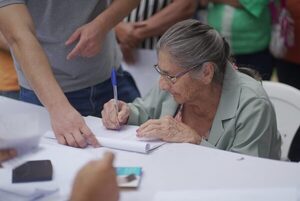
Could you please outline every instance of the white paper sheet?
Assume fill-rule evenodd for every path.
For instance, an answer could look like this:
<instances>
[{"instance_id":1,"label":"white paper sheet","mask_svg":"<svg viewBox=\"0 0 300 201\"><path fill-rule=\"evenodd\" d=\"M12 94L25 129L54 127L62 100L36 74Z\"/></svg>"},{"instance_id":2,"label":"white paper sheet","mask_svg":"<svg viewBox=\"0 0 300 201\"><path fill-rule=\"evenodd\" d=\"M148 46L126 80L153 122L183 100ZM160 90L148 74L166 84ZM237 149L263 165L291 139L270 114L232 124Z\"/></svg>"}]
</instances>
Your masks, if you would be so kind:
<instances>
[{"instance_id":1,"label":"white paper sheet","mask_svg":"<svg viewBox=\"0 0 300 201\"><path fill-rule=\"evenodd\" d=\"M58 186L55 182L51 181L47 182L36 182L22 183L14 184L11 182L12 178L12 170L10 169L0 169L0 200L11 201L29 201L44 197L52 194L58 192Z\"/></svg>"},{"instance_id":2,"label":"white paper sheet","mask_svg":"<svg viewBox=\"0 0 300 201\"><path fill-rule=\"evenodd\" d=\"M153 201L201 201L199 200L208 201L267 201L299 201L299 191L296 187L286 188L267 188L262 189L224 189L202 190L194 190L172 191L158 192L154 197Z\"/></svg>"},{"instance_id":3,"label":"white paper sheet","mask_svg":"<svg viewBox=\"0 0 300 201\"><path fill-rule=\"evenodd\" d=\"M86 122L89 127L96 136L102 146L110 148L123 150L136 152L143 153L147 153L152 150L166 143L161 141L156 140L148 141L143 141L136 137L136 130L139 128L136 126L128 126L130 125L123 126L121 130L109 130L104 127L100 118L93 117L89 116L84 118ZM44 136L47 138L55 138L53 131L48 131Z\"/></svg>"},{"instance_id":4,"label":"white paper sheet","mask_svg":"<svg viewBox=\"0 0 300 201\"><path fill-rule=\"evenodd\" d=\"M39 123L37 114L25 114L19 113L21 114L0 115L0 149L15 148L19 155L25 153L34 148L38 146L39 140L42 135L39 129Z\"/></svg>"},{"instance_id":5,"label":"white paper sheet","mask_svg":"<svg viewBox=\"0 0 300 201\"><path fill-rule=\"evenodd\" d=\"M26 154L17 157L3 163L3 169L0 168L0 171L6 169L10 170L30 160L44 160L46 159L51 160L53 167L53 180L44 182L35 182L23 183L24 189L28 188L29 192L32 192L33 188L37 186L43 190L48 189L45 185L48 184L51 186L57 184L59 187L59 197L62 198L69 197L72 186L73 180L80 168L81 168L90 161L97 159L102 155L100 154L96 157L95 155L90 153L88 150L92 150L97 151L97 149L92 148L80 149L58 144L55 140L42 139L41 145L36 149ZM17 188L21 183L16 184L12 184L11 179L11 172L5 176L2 176L6 174L0 174L0 189L5 189L7 185L16 192L21 188ZM50 197L57 195L52 193ZM54 199L49 198L49 200L58 200ZM59 200L68 200L66 199L58 199ZM1 193L0 196L0 201L2 201L1 198ZM6 178L3 181L2 178ZM46 199L48 199L48 195Z\"/></svg>"}]
</instances>

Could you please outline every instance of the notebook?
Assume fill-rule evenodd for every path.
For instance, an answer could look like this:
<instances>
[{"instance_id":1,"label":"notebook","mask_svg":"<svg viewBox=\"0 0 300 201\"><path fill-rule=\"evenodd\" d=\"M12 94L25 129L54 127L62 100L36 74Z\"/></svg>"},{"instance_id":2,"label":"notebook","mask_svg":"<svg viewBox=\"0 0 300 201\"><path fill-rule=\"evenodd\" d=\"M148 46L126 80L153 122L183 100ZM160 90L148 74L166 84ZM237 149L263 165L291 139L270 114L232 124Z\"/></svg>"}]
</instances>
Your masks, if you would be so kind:
<instances>
[{"instance_id":1,"label":"notebook","mask_svg":"<svg viewBox=\"0 0 300 201\"><path fill-rule=\"evenodd\" d=\"M140 139L136 137L136 131L139 126L125 125L119 130L109 130L104 127L101 119L96 117L88 116L89 117L84 117L85 121L96 137L102 146L114 149L117 149L147 154L152 150L161 146L166 143L159 140L153 140L147 141L144 139ZM53 131L47 131L44 136L45 138L55 139L55 135L54 135Z\"/></svg>"}]
</instances>

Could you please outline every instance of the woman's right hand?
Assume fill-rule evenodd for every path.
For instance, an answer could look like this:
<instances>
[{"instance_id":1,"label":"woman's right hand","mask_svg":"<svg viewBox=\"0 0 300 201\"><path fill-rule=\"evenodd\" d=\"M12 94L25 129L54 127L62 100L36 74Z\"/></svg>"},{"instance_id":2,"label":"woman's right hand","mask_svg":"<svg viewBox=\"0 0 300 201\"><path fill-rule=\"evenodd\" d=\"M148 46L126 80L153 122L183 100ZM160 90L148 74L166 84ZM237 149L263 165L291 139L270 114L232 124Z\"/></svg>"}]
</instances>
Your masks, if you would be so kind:
<instances>
[{"instance_id":1,"label":"woman's right hand","mask_svg":"<svg viewBox=\"0 0 300 201\"><path fill-rule=\"evenodd\" d=\"M126 124L128 120L130 112L129 106L125 103L125 102L117 100L118 107L118 111L116 111L115 101L116 100L112 99L110 101L104 104L102 112L101 111L103 125L107 128L116 130L121 128L121 126Z\"/></svg>"}]
</instances>

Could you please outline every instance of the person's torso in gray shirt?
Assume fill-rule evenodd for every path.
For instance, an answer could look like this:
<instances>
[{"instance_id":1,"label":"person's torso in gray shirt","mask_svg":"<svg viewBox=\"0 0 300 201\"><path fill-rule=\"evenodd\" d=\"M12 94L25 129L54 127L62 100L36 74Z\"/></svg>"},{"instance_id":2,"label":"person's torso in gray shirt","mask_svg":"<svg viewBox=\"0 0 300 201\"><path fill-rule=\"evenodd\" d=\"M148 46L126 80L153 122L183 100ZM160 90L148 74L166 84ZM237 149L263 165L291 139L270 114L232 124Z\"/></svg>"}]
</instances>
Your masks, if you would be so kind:
<instances>
[{"instance_id":1,"label":"person's torso in gray shirt","mask_svg":"<svg viewBox=\"0 0 300 201\"><path fill-rule=\"evenodd\" d=\"M74 91L98 84L110 78L111 67L119 67L121 57L118 45L117 45L114 32L112 31L108 33L103 41L101 48L101 52L91 58L76 57L75 59L69 60L65 59L78 42L77 40L72 44L66 47L65 43L75 30L85 24L92 20L107 8L108 4L106 0L34 0L0 0L0 6L3 6L14 3L24 3L26 4L34 22L37 37L47 55L54 74L57 80L64 92ZM19 79L20 86L30 89L30 86L26 80L18 62L14 59Z\"/></svg>"}]
</instances>

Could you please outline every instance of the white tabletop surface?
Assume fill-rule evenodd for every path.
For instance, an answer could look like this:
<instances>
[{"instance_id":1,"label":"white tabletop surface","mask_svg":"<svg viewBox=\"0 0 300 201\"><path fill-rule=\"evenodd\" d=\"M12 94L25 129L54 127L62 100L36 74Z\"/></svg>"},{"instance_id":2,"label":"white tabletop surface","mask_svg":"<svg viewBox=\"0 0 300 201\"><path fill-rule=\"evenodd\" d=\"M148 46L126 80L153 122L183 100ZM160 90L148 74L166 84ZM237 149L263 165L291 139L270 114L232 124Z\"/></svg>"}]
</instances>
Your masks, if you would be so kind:
<instances>
[{"instance_id":1,"label":"white tabletop surface","mask_svg":"<svg viewBox=\"0 0 300 201\"><path fill-rule=\"evenodd\" d=\"M210 189L233 189L291 187L300 187L300 164L257 158L189 144L166 144L148 154L142 154L116 150L112 150L116 155L115 166L141 166L143 169L143 174L140 186L136 189L126 190L121 190L121 201L133 201L138 200L149 201L153 199L155 194L160 191L166 191ZM65 198L69 193L73 179L78 169L91 159L100 158L104 151L112 149L104 148L95 148L78 149L57 144L57 143L47 139L42 139L38 151L18 158L11 161L6 166L14 166L27 160L40 159L50 159L54 167L54 180L59 183L61 199ZM0 96L0 115L19 113L36 113L40 116L41 134L50 129L50 124L48 114L44 108L6 98Z\"/></svg>"}]
</instances>

